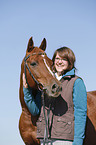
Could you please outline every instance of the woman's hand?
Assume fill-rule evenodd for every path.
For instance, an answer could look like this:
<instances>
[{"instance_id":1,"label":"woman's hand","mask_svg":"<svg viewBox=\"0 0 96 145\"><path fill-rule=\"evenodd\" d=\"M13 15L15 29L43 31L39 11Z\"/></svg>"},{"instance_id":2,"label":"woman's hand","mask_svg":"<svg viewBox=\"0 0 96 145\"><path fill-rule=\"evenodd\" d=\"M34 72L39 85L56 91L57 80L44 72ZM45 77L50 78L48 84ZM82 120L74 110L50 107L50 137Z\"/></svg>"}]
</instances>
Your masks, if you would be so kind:
<instances>
[{"instance_id":1,"label":"woman's hand","mask_svg":"<svg viewBox=\"0 0 96 145\"><path fill-rule=\"evenodd\" d=\"M26 81L25 74L23 72L23 86L26 88L28 88L28 85Z\"/></svg>"}]
</instances>

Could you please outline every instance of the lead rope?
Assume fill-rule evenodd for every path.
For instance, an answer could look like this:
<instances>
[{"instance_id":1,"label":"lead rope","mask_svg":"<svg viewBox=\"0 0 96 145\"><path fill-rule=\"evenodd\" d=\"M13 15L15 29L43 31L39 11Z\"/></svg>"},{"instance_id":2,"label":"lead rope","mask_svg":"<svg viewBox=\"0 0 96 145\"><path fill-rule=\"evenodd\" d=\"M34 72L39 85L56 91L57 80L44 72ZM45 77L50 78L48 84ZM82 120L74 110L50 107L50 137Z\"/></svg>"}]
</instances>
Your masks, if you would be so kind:
<instances>
[{"instance_id":1,"label":"lead rope","mask_svg":"<svg viewBox=\"0 0 96 145\"><path fill-rule=\"evenodd\" d=\"M47 111L47 117L46 119L45 109L44 96L44 91L42 91L42 96L41 94L42 98L43 110L45 122L45 130L44 134L43 145L45 145L45 143L48 145L49 141L50 142L51 143L51 145L52 145L52 143L52 141L50 141L49 140L48 137L48 124L50 111L50 105L49 108Z\"/></svg>"}]
</instances>

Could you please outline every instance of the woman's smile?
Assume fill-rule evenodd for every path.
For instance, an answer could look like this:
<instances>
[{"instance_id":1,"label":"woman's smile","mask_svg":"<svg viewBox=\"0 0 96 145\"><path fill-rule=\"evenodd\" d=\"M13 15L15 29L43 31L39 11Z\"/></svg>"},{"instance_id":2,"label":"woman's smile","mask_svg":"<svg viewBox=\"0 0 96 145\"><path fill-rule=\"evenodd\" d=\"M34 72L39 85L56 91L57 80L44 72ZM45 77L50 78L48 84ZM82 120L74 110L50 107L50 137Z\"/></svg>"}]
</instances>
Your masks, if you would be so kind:
<instances>
[{"instance_id":1,"label":"woman's smile","mask_svg":"<svg viewBox=\"0 0 96 145\"><path fill-rule=\"evenodd\" d=\"M57 52L57 55L56 55L54 64L56 69L57 73L61 73L66 70L67 70L68 66L68 61L66 59L62 59L58 54Z\"/></svg>"}]
</instances>

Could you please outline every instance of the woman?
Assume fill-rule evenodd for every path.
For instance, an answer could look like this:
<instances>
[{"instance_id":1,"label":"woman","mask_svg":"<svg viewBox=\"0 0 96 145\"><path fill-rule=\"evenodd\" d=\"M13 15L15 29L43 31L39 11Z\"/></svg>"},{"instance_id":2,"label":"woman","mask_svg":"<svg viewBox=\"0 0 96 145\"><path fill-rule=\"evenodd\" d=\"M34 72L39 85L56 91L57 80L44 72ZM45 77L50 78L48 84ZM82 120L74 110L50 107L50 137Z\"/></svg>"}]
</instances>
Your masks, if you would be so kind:
<instances>
[{"instance_id":1,"label":"woman","mask_svg":"<svg viewBox=\"0 0 96 145\"><path fill-rule=\"evenodd\" d=\"M56 77L62 84L62 89L61 96L60 94L56 99L53 98L49 100L46 95L45 98L45 111L50 109L48 129L48 132L49 137L52 141L53 145L83 145L83 142L85 135L86 118L87 114L87 95L85 86L83 80L79 77L75 75L75 65L74 67L75 60L75 56L73 52L70 48L66 47L62 47L58 49L57 49L54 54L52 59L53 61L53 71ZM34 97L30 91L26 82L24 74L23 75L23 83L24 87L23 89L24 95L24 99L27 106L32 115L35 115L40 114L40 116L37 122L37 137L41 139L43 138L44 134L44 117L42 109L43 107L41 103L41 95L40 91L37 92L36 99L34 99Z\"/></svg>"}]
</instances>

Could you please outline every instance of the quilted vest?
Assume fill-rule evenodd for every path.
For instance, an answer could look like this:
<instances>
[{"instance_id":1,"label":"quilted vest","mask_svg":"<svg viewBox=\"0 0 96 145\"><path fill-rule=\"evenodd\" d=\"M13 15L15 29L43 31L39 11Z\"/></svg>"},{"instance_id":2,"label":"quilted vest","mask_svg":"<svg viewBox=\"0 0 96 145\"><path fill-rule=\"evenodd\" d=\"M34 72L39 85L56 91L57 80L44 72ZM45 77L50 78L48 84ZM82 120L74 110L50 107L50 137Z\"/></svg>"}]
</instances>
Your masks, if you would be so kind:
<instances>
[{"instance_id":1,"label":"quilted vest","mask_svg":"<svg viewBox=\"0 0 96 145\"><path fill-rule=\"evenodd\" d=\"M73 87L75 80L79 77L75 76L67 76L61 79L62 87L62 91L60 95L56 98L48 97L46 94L44 98L45 104L45 109L46 117L49 116L48 123L48 137L52 139L58 139L73 140L74 138L74 113L73 96L72 98L73 92ZM37 122L37 138L44 138L45 126L45 122L43 110L43 106L42 104L40 116Z\"/></svg>"}]
</instances>

